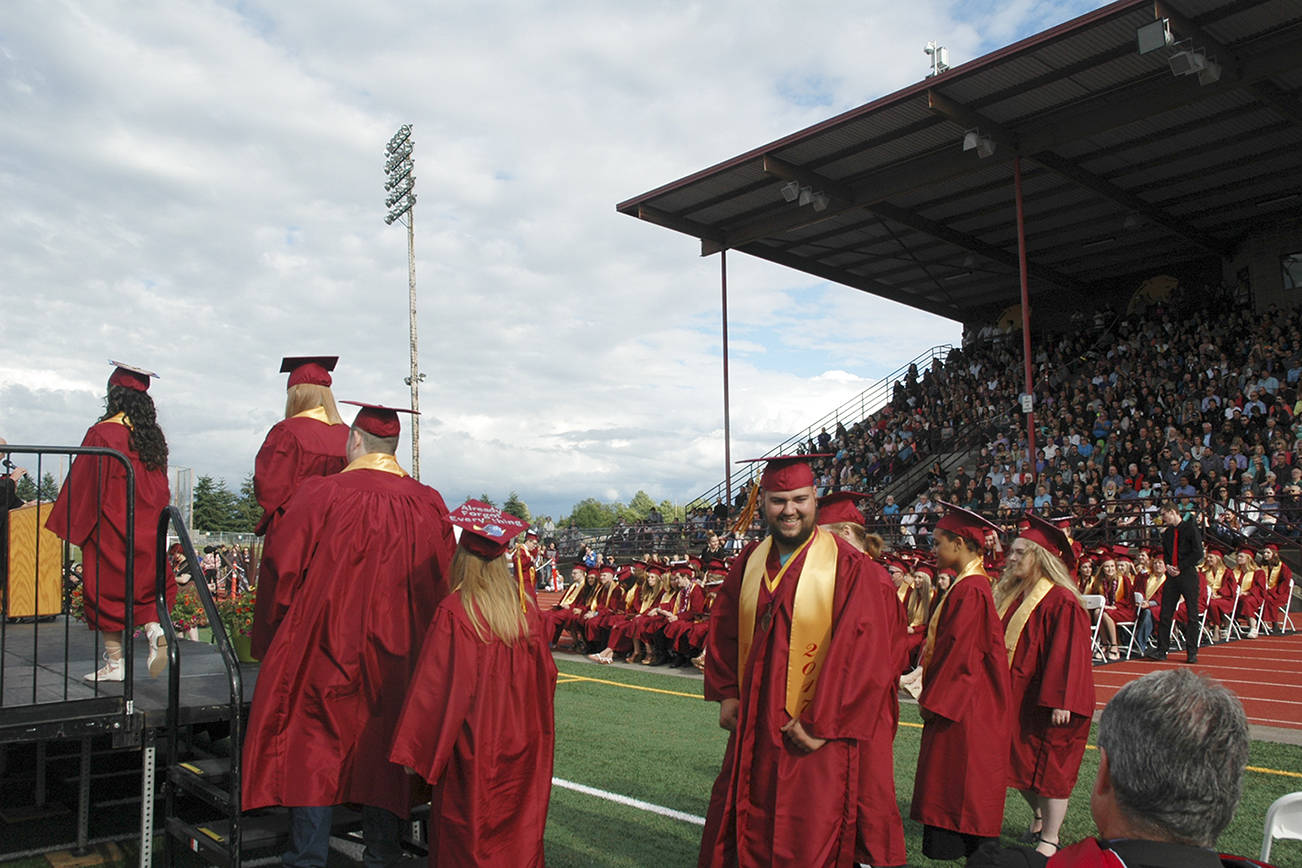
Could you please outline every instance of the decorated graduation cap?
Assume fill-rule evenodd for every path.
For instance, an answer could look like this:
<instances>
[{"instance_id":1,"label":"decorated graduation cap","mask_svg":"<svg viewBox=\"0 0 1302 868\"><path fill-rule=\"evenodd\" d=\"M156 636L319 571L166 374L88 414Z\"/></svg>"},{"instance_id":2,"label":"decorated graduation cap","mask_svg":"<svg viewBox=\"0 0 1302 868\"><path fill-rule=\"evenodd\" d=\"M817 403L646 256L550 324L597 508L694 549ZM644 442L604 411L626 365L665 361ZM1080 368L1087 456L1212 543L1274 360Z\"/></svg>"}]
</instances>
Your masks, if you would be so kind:
<instances>
[{"instance_id":1,"label":"decorated graduation cap","mask_svg":"<svg viewBox=\"0 0 1302 868\"><path fill-rule=\"evenodd\" d=\"M817 521L820 526L844 522L849 522L861 525L865 524L864 516L856 505L858 501L869 498L868 494L851 491L840 491L825 495L818 501Z\"/></svg>"},{"instance_id":2,"label":"decorated graduation cap","mask_svg":"<svg viewBox=\"0 0 1302 868\"><path fill-rule=\"evenodd\" d=\"M527 523L482 501L469 500L449 514L450 521L463 530L458 544L471 553L486 559L493 559L503 554L511 540L527 527Z\"/></svg>"},{"instance_id":3,"label":"decorated graduation cap","mask_svg":"<svg viewBox=\"0 0 1302 868\"><path fill-rule=\"evenodd\" d=\"M765 467L760 480L760 488L769 492L794 490L815 485L815 478L809 461L818 458L833 457L831 453L813 453L804 455L785 455L743 460L737 463L752 463L765 462Z\"/></svg>"},{"instance_id":4,"label":"decorated graduation cap","mask_svg":"<svg viewBox=\"0 0 1302 868\"><path fill-rule=\"evenodd\" d=\"M419 412L404 408L394 408L381 405L348 400L340 402L360 407L352 426L378 437L389 438L399 436L401 429L398 413L406 413L419 416Z\"/></svg>"},{"instance_id":5,"label":"decorated graduation cap","mask_svg":"<svg viewBox=\"0 0 1302 868\"><path fill-rule=\"evenodd\" d=\"M1060 558L1069 570L1075 567L1076 559L1070 540L1064 531L1053 523L1033 513L1027 513L1025 519L1029 527L1020 534L1020 538L1026 539L1039 545Z\"/></svg>"},{"instance_id":6,"label":"decorated graduation cap","mask_svg":"<svg viewBox=\"0 0 1302 868\"><path fill-rule=\"evenodd\" d=\"M984 546L988 530L998 533L998 527L991 521L972 511L944 501L937 502L948 511L937 523L936 530L943 530L971 541L978 547Z\"/></svg>"},{"instance_id":7,"label":"decorated graduation cap","mask_svg":"<svg viewBox=\"0 0 1302 868\"><path fill-rule=\"evenodd\" d=\"M109 360L109 364L115 367L108 380L108 386L119 386L141 392L148 392L151 378L158 378L158 374L154 372L113 360Z\"/></svg>"},{"instance_id":8,"label":"decorated graduation cap","mask_svg":"<svg viewBox=\"0 0 1302 868\"><path fill-rule=\"evenodd\" d=\"M289 373L287 388L303 384L308 384L328 387L332 385L332 379L330 372L335 369L339 356L296 356L282 358L280 373Z\"/></svg>"}]
</instances>

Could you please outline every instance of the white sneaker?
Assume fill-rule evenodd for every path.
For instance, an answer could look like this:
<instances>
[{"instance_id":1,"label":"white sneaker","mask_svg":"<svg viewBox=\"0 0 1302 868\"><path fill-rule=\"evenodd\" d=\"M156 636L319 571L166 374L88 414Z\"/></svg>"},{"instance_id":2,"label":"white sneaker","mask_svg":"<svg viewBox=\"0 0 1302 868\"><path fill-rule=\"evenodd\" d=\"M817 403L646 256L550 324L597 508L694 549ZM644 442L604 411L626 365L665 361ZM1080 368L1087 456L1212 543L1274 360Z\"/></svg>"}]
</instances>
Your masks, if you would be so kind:
<instances>
[{"instance_id":1,"label":"white sneaker","mask_svg":"<svg viewBox=\"0 0 1302 868\"><path fill-rule=\"evenodd\" d=\"M145 631L149 646L147 662L147 667L151 677L156 677L166 669L168 662L166 650L167 645L164 631L159 623L151 622L145 625Z\"/></svg>"},{"instance_id":2,"label":"white sneaker","mask_svg":"<svg viewBox=\"0 0 1302 868\"><path fill-rule=\"evenodd\" d=\"M1258 637L1259 633L1257 628L1254 625L1249 631L1246 638L1253 639Z\"/></svg>"},{"instance_id":3,"label":"white sneaker","mask_svg":"<svg viewBox=\"0 0 1302 868\"><path fill-rule=\"evenodd\" d=\"M111 659L107 651L102 653L106 664L95 672L90 673L84 676L85 681L120 682L124 681L125 667L121 659Z\"/></svg>"}]
</instances>

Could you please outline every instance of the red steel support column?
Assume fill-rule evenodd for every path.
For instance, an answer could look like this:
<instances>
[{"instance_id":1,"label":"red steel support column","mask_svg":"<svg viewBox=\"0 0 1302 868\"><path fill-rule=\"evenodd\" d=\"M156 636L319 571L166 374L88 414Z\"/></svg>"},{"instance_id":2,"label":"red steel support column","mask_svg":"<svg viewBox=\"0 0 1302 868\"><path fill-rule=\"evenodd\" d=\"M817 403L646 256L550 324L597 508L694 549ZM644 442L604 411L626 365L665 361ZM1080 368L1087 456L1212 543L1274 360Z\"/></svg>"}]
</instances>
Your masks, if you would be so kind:
<instances>
[{"instance_id":1,"label":"red steel support column","mask_svg":"<svg viewBox=\"0 0 1302 868\"><path fill-rule=\"evenodd\" d=\"M1020 156L1015 156L1013 161L1017 220L1017 230L1022 318L1024 365L1025 394L1033 394L1033 383L1030 328L1030 310L1027 265L1027 256L1024 221L1024 211L1020 162ZM1026 413L1027 431L1028 465L1029 472L1034 476L1036 472L1037 461L1036 456L1034 412Z\"/></svg>"},{"instance_id":2,"label":"red steel support column","mask_svg":"<svg viewBox=\"0 0 1302 868\"><path fill-rule=\"evenodd\" d=\"M721 274L722 343L723 377L725 457L725 504L730 510L732 506L731 483L730 428L729 364L726 248L720 252Z\"/></svg>"}]
</instances>

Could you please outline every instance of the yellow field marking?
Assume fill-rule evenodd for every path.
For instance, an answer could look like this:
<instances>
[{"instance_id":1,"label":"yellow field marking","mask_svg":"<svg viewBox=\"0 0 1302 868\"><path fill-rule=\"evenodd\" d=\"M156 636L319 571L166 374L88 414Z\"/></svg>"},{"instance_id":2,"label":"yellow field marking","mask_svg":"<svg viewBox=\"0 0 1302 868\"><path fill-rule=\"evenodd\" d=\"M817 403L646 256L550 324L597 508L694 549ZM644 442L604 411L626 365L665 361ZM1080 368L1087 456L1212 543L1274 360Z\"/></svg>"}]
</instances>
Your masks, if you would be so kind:
<instances>
[{"instance_id":1,"label":"yellow field marking","mask_svg":"<svg viewBox=\"0 0 1302 868\"><path fill-rule=\"evenodd\" d=\"M619 682L564 673L568 683L575 681L589 682L649 692L702 700L702 695L629 684Z\"/></svg>"},{"instance_id":2,"label":"yellow field marking","mask_svg":"<svg viewBox=\"0 0 1302 868\"><path fill-rule=\"evenodd\" d=\"M649 692L695 699L703 699L702 695L642 686L566 673L562 673L557 683L562 684L578 682L588 682ZM1246 770L1258 773L1297 778L1302 778L1302 773L1291 771L1252 766L1246 766ZM899 726L919 729L923 728L923 724L906 721L900 721ZM1097 750L1097 745L1089 744L1085 747L1089 750Z\"/></svg>"}]
</instances>

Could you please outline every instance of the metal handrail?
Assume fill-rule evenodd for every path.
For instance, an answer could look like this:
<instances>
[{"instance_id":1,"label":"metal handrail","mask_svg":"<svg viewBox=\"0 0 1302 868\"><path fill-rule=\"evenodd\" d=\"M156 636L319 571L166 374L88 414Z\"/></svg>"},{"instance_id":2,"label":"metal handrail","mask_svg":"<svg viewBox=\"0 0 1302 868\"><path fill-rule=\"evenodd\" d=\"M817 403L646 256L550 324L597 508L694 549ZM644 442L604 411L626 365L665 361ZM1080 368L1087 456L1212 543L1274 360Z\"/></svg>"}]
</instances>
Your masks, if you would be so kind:
<instances>
[{"instance_id":1,"label":"metal handrail","mask_svg":"<svg viewBox=\"0 0 1302 868\"><path fill-rule=\"evenodd\" d=\"M173 528L192 575L194 584L227 673L230 692L229 700L231 753L230 762L229 840L231 844L231 868L240 868L242 757L244 688L239 661L203 575L203 571L179 510L169 505L159 515L156 551L156 601L159 618L168 642L167 767L173 769L178 759L181 658L177 634L166 601L168 529ZM169 777L165 789L166 817L175 816L175 787ZM175 857L171 834L164 836L164 860L168 866L173 865Z\"/></svg>"},{"instance_id":2,"label":"metal handrail","mask_svg":"<svg viewBox=\"0 0 1302 868\"><path fill-rule=\"evenodd\" d=\"M831 424L842 423L848 426L860 421L889 402L895 386L908 372L911 367L916 367L919 376L936 362L945 360L954 347L946 344L933 346L880 379L857 395L803 428L802 432L791 436L769 450L762 457L784 454L794 444L803 444L812 438L814 432ZM726 486L722 481L688 502L693 503L713 504L719 499ZM730 472L729 487L737 491L754 473L753 467L744 467Z\"/></svg>"},{"instance_id":3,"label":"metal handrail","mask_svg":"<svg viewBox=\"0 0 1302 868\"><path fill-rule=\"evenodd\" d=\"M122 683L123 709L122 732L130 731L129 718L134 714L133 683L134 656L130 651L130 631L135 628L134 613L134 600L135 492L136 484L134 468L129 458L119 451L104 447L70 446L47 446L20 444L5 444L1 450L9 456L26 454L41 455L96 456L117 460L124 467L126 488L125 535L125 599L123 657L125 671ZM0 673L3 669L5 617L0 617ZM70 562L69 545L65 540L60 579L61 583ZM37 478L37 509L44 502L38 494L42 470L38 457ZM67 632L68 626L65 621L65 676L69 665ZM67 612L67 590L65 586L61 591L64 612ZM97 491L97 504L102 507L102 491ZM33 629L39 634L39 617ZM94 680L96 694L98 695L99 682ZM33 698L35 694L36 679L33 679ZM0 674L0 687L3 687L3 675ZM98 667L98 655L93 664ZM95 648L99 649L97 636ZM95 533L99 533L98 522Z\"/></svg>"}]
</instances>

